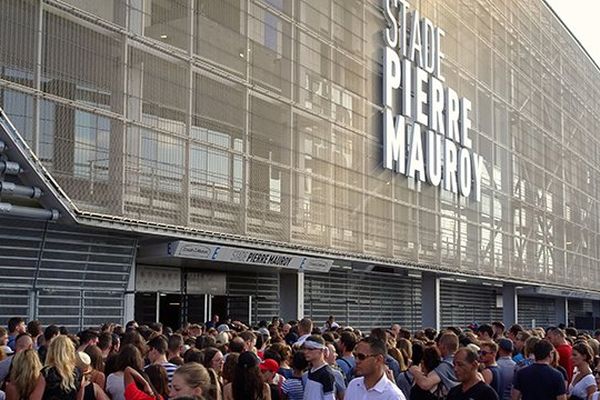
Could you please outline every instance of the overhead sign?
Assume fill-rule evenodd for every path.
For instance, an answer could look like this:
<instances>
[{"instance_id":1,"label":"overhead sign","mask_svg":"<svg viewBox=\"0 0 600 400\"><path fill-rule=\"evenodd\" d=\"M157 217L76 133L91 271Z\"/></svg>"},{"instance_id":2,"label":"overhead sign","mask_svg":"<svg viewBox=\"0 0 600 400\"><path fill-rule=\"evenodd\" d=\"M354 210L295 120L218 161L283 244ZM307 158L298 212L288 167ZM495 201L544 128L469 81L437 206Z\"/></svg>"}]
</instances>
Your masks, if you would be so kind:
<instances>
[{"instance_id":1,"label":"overhead sign","mask_svg":"<svg viewBox=\"0 0 600 400\"><path fill-rule=\"evenodd\" d=\"M410 11L407 0L384 0L384 15L387 25L383 32L384 41L383 64L383 167L434 186L441 186L446 190L480 201L483 158L474 151L469 132L472 124L470 119L471 101L465 97L459 97L456 91L443 85L444 80L441 70L441 60L445 57L440 48L445 32L426 18L420 18L418 10Z\"/></svg>"},{"instance_id":2,"label":"overhead sign","mask_svg":"<svg viewBox=\"0 0 600 400\"><path fill-rule=\"evenodd\" d=\"M333 260L322 259L316 258L292 255L259 250L213 245L182 241L168 243L168 255L175 257L236 263L268 266L301 271L328 272L333 264Z\"/></svg>"}]
</instances>

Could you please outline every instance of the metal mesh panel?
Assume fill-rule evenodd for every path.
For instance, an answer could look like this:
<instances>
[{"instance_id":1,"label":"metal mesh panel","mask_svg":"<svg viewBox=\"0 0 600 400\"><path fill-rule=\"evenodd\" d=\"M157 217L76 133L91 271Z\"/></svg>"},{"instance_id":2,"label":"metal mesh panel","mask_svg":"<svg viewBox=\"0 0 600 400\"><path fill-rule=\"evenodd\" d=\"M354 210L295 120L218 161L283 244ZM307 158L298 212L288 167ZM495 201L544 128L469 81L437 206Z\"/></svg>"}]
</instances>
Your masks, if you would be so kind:
<instances>
[{"instance_id":1,"label":"metal mesh panel","mask_svg":"<svg viewBox=\"0 0 600 400\"><path fill-rule=\"evenodd\" d=\"M250 272L246 273L230 272L227 275L227 296L252 296L252 323L262 320L271 320L272 317L279 315L279 273L259 273Z\"/></svg>"},{"instance_id":2,"label":"metal mesh panel","mask_svg":"<svg viewBox=\"0 0 600 400\"><path fill-rule=\"evenodd\" d=\"M43 18L38 18L40 3L27 0L6 0L0 10L0 36L8 39L0 51L0 86L7 88L2 97L14 106L8 115L18 117L24 135L80 209L150 222L190 227L275 241L279 244L306 246L398 264L415 263L435 269L442 267L466 273L593 290L600 289L599 212L600 141L594 131L600 122L600 72L543 2L484 1L480 7L466 7L460 2L429 0L418 3L421 13L444 31L442 69L447 85L472 101L473 150L485 156L481 202L468 201L381 169L381 57L383 21L380 2L227 0L181 0L43 1ZM205 129L230 137L228 145L201 138L194 131ZM129 32L120 31L127 20Z\"/></svg>"},{"instance_id":3,"label":"metal mesh panel","mask_svg":"<svg viewBox=\"0 0 600 400\"><path fill-rule=\"evenodd\" d=\"M501 295L501 289L488 286L483 286L471 284L441 281L440 290L441 326L457 326L464 327L474 322L479 324L488 323L497 320L502 320L502 308L498 308L496 300L498 295Z\"/></svg>"},{"instance_id":4,"label":"metal mesh panel","mask_svg":"<svg viewBox=\"0 0 600 400\"><path fill-rule=\"evenodd\" d=\"M1 221L5 221L9 224L1 224L6 227L11 226L10 230L4 228L0 235L0 239L2 243L0 247L0 269L2 277L2 282L13 287L32 287L34 280L40 256L44 231L44 224L37 222L19 221L18 223L14 220L2 219Z\"/></svg>"},{"instance_id":5,"label":"metal mesh panel","mask_svg":"<svg viewBox=\"0 0 600 400\"><path fill-rule=\"evenodd\" d=\"M329 315L334 315L340 324L347 324L360 329L370 329L374 327L388 327L395 323L399 323L412 331L421 327L421 311L420 307L421 285L420 279L386 273L352 271L340 269L333 269L328 273L305 273L305 302L304 307L305 315L310 317L319 326L326 321Z\"/></svg>"},{"instance_id":6,"label":"metal mesh panel","mask_svg":"<svg viewBox=\"0 0 600 400\"><path fill-rule=\"evenodd\" d=\"M579 318L590 318L593 314L593 306L591 300L586 300L568 299L568 320L575 322Z\"/></svg>"},{"instance_id":7,"label":"metal mesh panel","mask_svg":"<svg viewBox=\"0 0 600 400\"><path fill-rule=\"evenodd\" d=\"M82 308L81 291L54 290L50 289L45 289L39 291L37 309L37 318L47 324L55 324L61 326L65 326L69 328L78 328L82 326Z\"/></svg>"},{"instance_id":8,"label":"metal mesh panel","mask_svg":"<svg viewBox=\"0 0 600 400\"><path fill-rule=\"evenodd\" d=\"M57 225L49 228L39 272L38 285L56 287L77 287L98 289L103 288L123 291L127 285L133 254L133 242L114 237L97 234L83 235L76 230Z\"/></svg>"},{"instance_id":9,"label":"metal mesh panel","mask_svg":"<svg viewBox=\"0 0 600 400\"><path fill-rule=\"evenodd\" d=\"M127 1L123 0L105 0L101 1L89 0L63 0L64 2L76 7L86 12L94 15L94 17L100 18L110 22L116 23L122 26L126 24L123 18L123 10ZM136 4L135 0L130 3Z\"/></svg>"},{"instance_id":10,"label":"metal mesh panel","mask_svg":"<svg viewBox=\"0 0 600 400\"><path fill-rule=\"evenodd\" d=\"M33 86L34 82L35 50L35 26L31 23L35 15L35 6L33 1L25 0L11 0L4 1L0 11L0 37L5 38L9 38L0 50L0 79L16 82L23 85L29 86Z\"/></svg>"},{"instance_id":11,"label":"metal mesh panel","mask_svg":"<svg viewBox=\"0 0 600 400\"><path fill-rule=\"evenodd\" d=\"M75 328L99 324L108 321L121 322L123 316L124 296L135 251L135 241L129 238L90 232L76 227L33 221L4 218L0 219L0 226L10 227L10 234L6 233L1 238L6 245L0 246L0 270L2 274L0 285L0 317L19 315L42 320L46 324L55 323Z\"/></svg>"},{"instance_id":12,"label":"metal mesh panel","mask_svg":"<svg viewBox=\"0 0 600 400\"><path fill-rule=\"evenodd\" d=\"M24 316L29 314L30 306L30 292L26 289L19 289L4 287L2 287L0 291L0 320L3 325L7 322L9 318L16 316Z\"/></svg>"},{"instance_id":13,"label":"metal mesh panel","mask_svg":"<svg viewBox=\"0 0 600 400\"><path fill-rule=\"evenodd\" d=\"M219 64L238 74L245 74L246 66L246 39L244 33L244 22L241 17L241 3L237 0L227 0L216 2L209 0L193 0L195 12L194 16L195 34L193 40L194 53L211 62Z\"/></svg>"},{"instance_id":14,"label":"metal mesh panel","mask_svg":"<svg viewBox=\"0 0 600 400\"><path fill-rule=\"evenodd\" d=\"M43 60L42 71L44 91L65 98L78 101L82 103L93 104L106 110L111 110L111 96L118 96L119 80L114 78L120 76L120 66L118 41L111 37L97 32L82 25L49 12L45 12L43 22L45 43L43 47Z\"/></svg>"},{"instance_id":15,"label":"metal mesh panel","mask_svg":"<svg viewBox=\"0 0 600 400\"><path fill-rule=\"evenodd\" d=\"M189 22L189 5L187 0L161 0L139 1L130 1L130 14L132 21L130 29L167 44L184 49L189 48L190 38L190 33L188 32Z\"/></svg>"},{"instance_id":16,"label":"metal mesh panel","mask_svg":"<svg viewBox=\"0 0 600 400\"><path fill-rule=\"evenodd\" d=\"M202 294L197 295L189 294L185 296L186 306L187 312L184 313L185 322L196 323L203 324L206 320L205 315L205 311L206 296Z\"/></svg>"},{"instance_id":17,"label":"metal mesh panel","mask_svg":"<svg viewBox=\"0 0 600 400\"><path fill-rule=\"evenodd\" d=\"M111 292L85 291L83 294L83 326L99 326L108 321L118 322L123 320L124 301L123 292Z\"/></svg>"},{"instance_id":18,"label":"metal mesh panel","mask_svg":"<svg viewBox=\"0 0 600 400\"><path fill-rule=\"evenodd\" d=\"M555 300L551 298L518 296L518 323L528 328L532 328L532 322L535 321L535 326L547 327L552 325L556 326L556 305Z\"/></svg>"}]
</instances>

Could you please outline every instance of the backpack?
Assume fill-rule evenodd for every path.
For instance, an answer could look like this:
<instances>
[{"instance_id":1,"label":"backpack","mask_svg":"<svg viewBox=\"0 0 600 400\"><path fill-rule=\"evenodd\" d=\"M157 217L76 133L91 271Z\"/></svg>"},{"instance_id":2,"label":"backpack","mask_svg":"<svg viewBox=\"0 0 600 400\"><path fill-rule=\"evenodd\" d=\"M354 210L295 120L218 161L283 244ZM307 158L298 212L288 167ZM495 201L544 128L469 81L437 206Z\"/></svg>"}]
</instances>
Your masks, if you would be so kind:
<instances>
[{"instance_id":1,"label":"backpack","mask_svg":"<svg viewBox=\"0 0 600 400\"><path fill-rule=\"evenodd\" d=\"M349 373L346 377L346 375L344 372L346 386L347 385L348 385L351 380L354 379L354 369L350 363L345 359L343 357L339 357L338 360L340 360L344 362L349 368Z\"/></svg>"},{"instance_id":2,"label":"backpack","mask_svg":"<svg viewBox=\"0 0 600 400\"><path fill-rule=\"evenodd\" d=\"M434 393L434 394L438 399L442 400L446 399L447 396L452 387L447 387L445 383L444 384L444 380L440 375L440 382L437 387ZM446 360L442 360L441 363L444 363L448 365L454 369L453 364Z\"/></svg>"}]
</instances>

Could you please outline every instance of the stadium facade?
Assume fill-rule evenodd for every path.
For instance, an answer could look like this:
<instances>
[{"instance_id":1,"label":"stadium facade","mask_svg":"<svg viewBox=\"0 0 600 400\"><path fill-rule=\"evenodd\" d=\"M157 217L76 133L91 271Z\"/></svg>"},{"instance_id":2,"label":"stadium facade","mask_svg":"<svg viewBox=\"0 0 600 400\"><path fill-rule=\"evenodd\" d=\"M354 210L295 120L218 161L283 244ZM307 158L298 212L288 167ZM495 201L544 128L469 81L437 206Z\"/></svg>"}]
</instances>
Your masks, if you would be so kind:
<instances>
[{"instance_id":1,"label":"stadium facade","mask_svg":"<svg viewBox=\"0 0 600 400\"><path fill-rule=\"evenodd\" d=\"M600 315L600 70L545 2L537 0L386 1L328 0L5 0L0 8L0 95L3 160L19 163L18 170L3 169L0 318L18 315L80 327L111 320L162 321L177 328L184 321L204 322L213 312L255 322L278 314L287 319L307 315L320 322L332 313L340 322L363 328L397 322L410 328L500 320L534 326L572 321L591 329Z\"/></svg>"}]
</instances>

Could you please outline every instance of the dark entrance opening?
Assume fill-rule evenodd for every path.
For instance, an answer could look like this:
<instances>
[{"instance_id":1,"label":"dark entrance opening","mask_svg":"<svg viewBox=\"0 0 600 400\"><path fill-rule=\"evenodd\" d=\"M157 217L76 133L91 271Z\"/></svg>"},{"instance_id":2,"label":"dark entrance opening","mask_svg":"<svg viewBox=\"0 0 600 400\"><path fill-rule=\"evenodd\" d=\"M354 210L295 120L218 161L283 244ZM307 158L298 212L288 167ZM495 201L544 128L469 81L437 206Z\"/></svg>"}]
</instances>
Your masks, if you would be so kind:
<instances>
[{"instance_id":1,"label":"dark entrance opening","mask_svg":"<svg viewBox=\"0 0 600 400\"><path fill-rule=\"evenodd\" d=\"M209 317L210 319L214 315L218 315L221 322L225 321L225 319L228 315L227 304L227 296L213 296L211 302L211 314Z\"/></svg>"},{"instance_id":2,"label":"dark entrance opening","mask_svg":"<svg viewBox=\"0 0 600 400\"><path fill-rule=\"evenodd\" d=\"M159 319L163 326L169 327L175 331L181 327L182 307L182 294L170 294L160 293L159 310Z\"/></svg>"},{"instance_id":3,"label":"dark entrance opening","mask_svg":"<svg viewBox=\"0 0 600 400\"><path fill-rule=\"evenodd\" d=\"M148 293L143 292L139 292L135 294L135 300L134 317L136 321L140 324L147 324L151 323L156 322L157 294L156 292Z\"/></svg>"},{"instance_id":4,"label":"dark entrance opening","mask_svg":"<svg viewBox=\"0 0 600 400\"><path fill-rule=\"evenodd\" d=\"M206 295L202 294L188 294L186 297L187 303L186 322L193 323L202 324L206 322L210 318L207 316L205 316L205 303Z\"/></svg>"},{"instance_id":5,"label":"dark entrance opening","mask_svg":"<svg viewBox=\"0 0 600 400\"><path fill-rule=\"evenodd\" d=\"M229 316L232 320L238 320L247 324L250 322L250 314L251 296L212 296L212 309L211 316L217 314L222 322Z\"/></svg>"}]
</instances>

